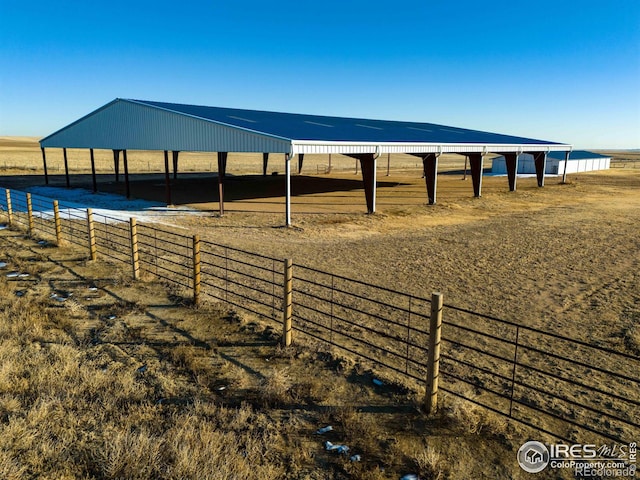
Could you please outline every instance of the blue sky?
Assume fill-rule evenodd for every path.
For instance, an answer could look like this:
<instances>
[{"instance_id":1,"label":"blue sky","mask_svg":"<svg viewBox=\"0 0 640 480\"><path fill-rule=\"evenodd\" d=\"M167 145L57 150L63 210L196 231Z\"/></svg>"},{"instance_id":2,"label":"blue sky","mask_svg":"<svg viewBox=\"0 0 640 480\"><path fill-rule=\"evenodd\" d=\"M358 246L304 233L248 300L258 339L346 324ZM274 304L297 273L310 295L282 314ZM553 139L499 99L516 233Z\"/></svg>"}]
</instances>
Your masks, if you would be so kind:
<instances>
[{"instance_id":1,"label":"blue sky","mask_svg":"<svg viewBox=\"0 0 640 480\"><path fill-rule=\"evenodd\" d=\"M302 113L429 122L570 143L579 148L640 148L640 4L639 0L437 1L326 0L319 2L112 0L108 2L0 0L0 135L45 136L115 98L128 98Z\"/></svg>"}]
</instances>

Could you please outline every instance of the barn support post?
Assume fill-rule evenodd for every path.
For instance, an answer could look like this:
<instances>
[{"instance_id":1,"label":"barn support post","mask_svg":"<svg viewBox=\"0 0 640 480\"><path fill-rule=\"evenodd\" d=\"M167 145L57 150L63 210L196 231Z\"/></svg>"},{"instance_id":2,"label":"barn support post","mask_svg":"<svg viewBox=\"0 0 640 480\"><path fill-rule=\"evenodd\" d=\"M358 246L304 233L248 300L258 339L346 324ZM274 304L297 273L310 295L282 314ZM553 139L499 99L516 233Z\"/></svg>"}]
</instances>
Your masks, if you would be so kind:
<instances>
[{"instance_id":1,"label":"barn support post","mask_svg":"<svg viewBox=\"0 0 640 480\"><path fill-rule=\"evenodd\" d=\"M483 154L475 153L471 153L467 156L469 157L470 168L472 179L474 194L475 197L481 197L482 189L483 164L484 156Z\"/></svg>"},{"instance_id":2,"label":"barn support post","mask_svg":"<svg viewBox=\"0 0 640 480\"><path fill-rule=\"evenodd\" d=\"M302 154L298 154L298 174L300 174L303 166L304 156L304 154L300 153Z\"/></svg>"},{"instance_id":3,"label":"barn support post","mask_svg":"<svg viewBox=\"0 0 640 480\"><path fill-rule=\"evenodd\" d=\"M291 162L293 158L294 154L285 154L285 216L286 226L289 227L291 226Z\"/></svg>"},{"instance_id":4,"label":"barn support post","mask_svg":"<svg viewBox=\"0 0 640 480\"><path fill-rule=\"evenodd\" d=\"M441 335L443 300L443 295L438 292L433 292L431 300L431 307L428 350L427 355L427 374L426 391L424 405L424 410L428 415L432 415L436 413L437 409L438 385L439 381L439 370Z\"/></svg>"},{"instance_id":5,"label":"barn support post","mask_svg":"<svg viewBox=\"0 0 640 480\"><path fill-rule=\"evenodd\" d=\"M332 154L329 154L328 165L328 169L327 173L331 173L332 167Z\"/></svg>"},{"instance_id":6,"label":"barn support post","mask_svg":"<svg viewBox=\"0 0 640 480\"><path fill-rule=\"evenodd\" d=\"M172 197L170 177L169 166L168 151L164 149L164 156L165 178L165 198L167 206L172 205Z\"/></svg>"},{"instance_id":7,"label":"barn support post","mask_svg":"<svg viewBox=\"0 0 640 480\"><path fill-rule=\"evenodd\" d=\"M424 174L427 190L429 205L436 205L437 172L438 162L438 155L434 153L430 153L423 157L423 162Z\"/></svg>"},{"instance_id":8,"label":"barn support post","mask_svg":"<svg viewBox=\"0 0 640 480\"><path fill-rule=\"evenodd\" d=\"M533 152L537 181L538 187L544 187L544 177L546 169L547 152Z\"/></svg>"},{"instance_id":9,"label":"barn support post","mask_svg":"<svg viewBox=\"0 0 640 480\"><path fill-rule=\"evenodd\" d=\"M218 152L217 158L218 164L218 183L219 205L219 214L221 218L224 214L224 180L226 173L226 169L228 154L228 152Z\"/></svg>"},{"instance_id":10,"label":"barn support post","mask_svg":"<svg viewBox=\"0 0 640 480\"><path fill-rule=\"evenodd\" d=\"M115 181L119 183L119 179L120 159L120 150L114 149L113 151L114 163Z\"/></svg>"},{"instance_id":11,"label":"barn support post","mask_svg":"<svg viewBox=\"0 0 640 480\"><path fill-rule=\"evenodd\" d=\"M364 187L368 214L373 214L376 210L376 182L377 184L376 174L377 154L360 154L358 155L353 155L360 163Z\"/></svg>"},{"instance_id":12,"label":"barn support post","mask_svg":"<svg viewBox=\"0 0 640 480\"><path fill-rule=\"evenodd\" d=\"M90 159L91 163L92 179L93 193L97 193L97 183L96 174L95 163L94 150L92 147L90 150Z\"/></svg>"},{"instance_id":13,"label":"barn support post","mask_svg":"<svg viewBox=\"0 0 640 480\"><path fill-rule=\"evenodd\" d=\"M437 178L437 172L439 153L415 153L410 155L420 157L423 161L423 174L422 179L424 177L427 191L428 204L433 206L436 202Z\"/></svg>"},{"instance_id":14,"label":"barn support post","mask_svg":"<svg viewBox=\"0 0 640 480\"><path fill-rule=\"evenodd\" d=\"M49 185L48 172L46 156L45 148L41 147L42 158L43 160L44 173L45 185Z\"/></svg>"},{"instance_id":15,"label":"barn support post","mask_svg":"<svg viewBox=\"0 0 640 480\"><path fill-rule=\"evenodd\" d=\"M567 183L567 169L571 151L566 151L565 154L565 158L563 176L562 183L565 184Z\"/></svg>"},{"instance_id":16,"label":"barn support post","mask_svg":"<svg viewBox=\"0 0 640 480\"><path fill-rule=\"evenodd\" d=\"M461 180L466 180L467 178L468 160L468 155L465 155L465 162L464 166L463 179Z\"/></svg>"},{"instance_id":17,"label":"barn support post","mask_svg":"<svg viewBox=\"0 0 640 480\"><path fill-rule=\"evenodd\" d=\"M172 152L173 168L173 175L175 181L177 178L178 167L179 151L174 151Z\"/></svg>"},{"instance_id":18,"label":"barn support post","mask_svg":"<svg viewBox=\"0 0 640 480\"><path fill-rule=\"evenodd\" d=\"M386 176L390 176L390 153L388 153L387 160L387 167Z\"/></svg>"},{"instance_id":19,"label":"barn support post","mask_svg":"<svg viewBox=\"0 0 640 480\"><path fill-rule=\"evenodd\" d=\"M292 259L286 259L284 262L284 276L283 307L283 330L282 345L286 347L290 346L292 342L292 299L293 267Z\"/></svg>"},{"instance_id":20,"label":"barn support post","mask_svg":"<svg viewBox=\"0 0 640 480\"><path fill-rule=\"evenodd\" d=\"M67 149L63 147L63 154L65 171L66 185L67 188L70 188L70 184L69 171L68 164Z\"/></svg>"},{"instance_id":21,"label":"barn support post","mask_svg":"<svg viewBox=\"0 0 640 480\"><path fill-rule=\"evenodd\" d=\"M504 156L506 165L509 188L510 191L516 191L517 174L518 160L519 155L516 153L505 153Z\"/></svg>"},{"instance_id":22,"label":"barn support post","mask_svg":"<svg viewBox=\"0 0 640 480\"><path fill-rule=\"evenodd\" d=\"M128 170L127 149L123 150L123 162L124 166L125 182L125 190L126 198L129 199L130 197L130 186Z\"/></svg>"},{"instance_id":23,"label":"barn support post","mask_svg":"<svg viewBox=\"0 0 640 480\"><path fill-rule=\"evenodd\" d=\"M267 174L268 165L269 153L265 152L264 154L263 152L263 176L266 176Z\"/></svg>"}]
</instances>

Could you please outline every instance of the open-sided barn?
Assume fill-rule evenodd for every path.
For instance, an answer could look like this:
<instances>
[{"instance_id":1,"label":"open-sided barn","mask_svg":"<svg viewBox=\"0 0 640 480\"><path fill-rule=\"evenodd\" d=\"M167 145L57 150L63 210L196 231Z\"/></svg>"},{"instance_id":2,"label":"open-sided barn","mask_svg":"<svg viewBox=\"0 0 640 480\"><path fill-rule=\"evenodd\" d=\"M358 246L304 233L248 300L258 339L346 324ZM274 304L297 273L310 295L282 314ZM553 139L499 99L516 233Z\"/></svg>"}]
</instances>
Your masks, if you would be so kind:
<instances>
[{"instance_id":1,"label":"open-sided barn","mask_svg":"<svg viewBox=\"0 0 640 480\"><path fill-rule=\"evenodd\" d=\"M290 190L291 163L296 156L300 167L306 154L341 154L353 157L360 161L368 213L374 213L376 206L376 161L381 154L404 153L422 158L429 203L436 203L438 157L445 152L468 156L475 196L481 196L484 157L489 153L505 155L510 190L516 190L516 167L518 154L529 153L534 159L539 186L543 186L546 157L550 152L569 152L572 147L566 144L426 123L363 119L270 112L124 99L117 99L41 140L45 177L47 182L46 148L63 148L67 187L69 182L66 148L88 148L93 167L93 149L108 149L113 151L115 171L119 171L120 159L122 155L127 197L130 193L128 174L127 150L155 150L164 152L166 187L170 193L169 166L169 152L172 152L174 173L178 166L178 159L180 151L216 152L218 160L218 184L221 215L223 211L223 188L228 152L262 152L265 167L271 154L285 155L285 202L286 224L291 225ZM94 190L97 189L94 172Z\"/></svg>"}]
</instances>

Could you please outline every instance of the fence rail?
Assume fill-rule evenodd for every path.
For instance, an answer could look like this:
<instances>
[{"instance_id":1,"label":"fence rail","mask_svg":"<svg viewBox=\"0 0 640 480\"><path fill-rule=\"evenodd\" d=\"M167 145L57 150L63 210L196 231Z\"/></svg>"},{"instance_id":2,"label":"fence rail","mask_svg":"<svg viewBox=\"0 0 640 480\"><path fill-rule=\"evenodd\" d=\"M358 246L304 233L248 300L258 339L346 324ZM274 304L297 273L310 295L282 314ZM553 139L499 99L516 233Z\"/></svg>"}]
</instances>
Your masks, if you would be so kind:
<instances>
[{"instance_id":1,"label":"fence rail","mask_svg":"<svg viewBox=\"0 0 640 480\"><path fill-rule=\"evenodd\" d=\"M0 197L0 208L9 224L28 233L80 246L93 256L132 265L134 278L138 278L141 271L175 287L183 295L223 302L272 322L284 322L283 341L289 342L293 333L336 347L367 362L376 370L383 370L418 388L424 388L429 373L439 370L440 384L428 386L427 390L441 390L561 439L575 440L576 430L619 442L637 439L640 433L640 361L639 357L444 303L439 313L442 317L438 356L434 360L429 350L434 298L420 297L282 260L207 241L162 227L123 219L101 211L93 212L21 192L7 190Z\"/></svg>"},{"instance_id":2,"label":"fence rail","mask_svg":"<svg viewBox=\"0 0 640 480\"><path fill-rule=\"evenodd\" d=\"M281 309L281 288L283 279L282 261L274 258L261 255L230 247L203 241L201 245L201 282L203 295L222 301L267 319L272 319L276 318Z\"/></svg>"},{"instance_id":3,"label":"fence rail","mask_svg":"<svg viewBox=\"0 0 640 480\"><path fill-rule=\"evenodd\" d=\"M293 329L317 340L323 341L370 361L391 371L398 373L423 384L426 377L426 364L429 327L430 300L409 295L389 289L372 285L296 264L293 293L294 313Z\"/></svg>"}]
</instances>

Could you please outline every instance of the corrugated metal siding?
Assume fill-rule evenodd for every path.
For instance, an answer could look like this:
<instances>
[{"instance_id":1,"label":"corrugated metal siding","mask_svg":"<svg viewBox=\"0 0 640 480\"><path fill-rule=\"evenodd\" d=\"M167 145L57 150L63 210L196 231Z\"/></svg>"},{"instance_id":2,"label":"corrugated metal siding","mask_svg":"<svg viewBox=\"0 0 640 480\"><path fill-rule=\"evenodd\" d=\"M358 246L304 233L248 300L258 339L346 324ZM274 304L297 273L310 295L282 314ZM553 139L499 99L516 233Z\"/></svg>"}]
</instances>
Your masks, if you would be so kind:
<instances>
[{"instance_id":1,"label":"corrugated metal siding","mask_svg":"<svg viewBox=\"0 0 640 480\"><path fill-rule=\"evenodd\" d=\"M570 158L567 168L567 173L575 173L607 169L609 168L608 157L589 159L574 159ZM525 153L518 156L517 174L536 174L535 165L533 156ZM548 156L545 171L546 174L560 174L564 173L564 159L562 160ZM506 174L507 172L505 159L504 155L493 159L492 166L492 173L497 174Z\"/></svg>"},{"instance_id":2,"label":"corrugated metal siding","mask_svg":"<svg viewBox=\"0 0 640 480\"><path fill-rule=\"evenodd\" d=\"M121 100L112 104L44 139L41 143L41 147L150 150L211 151L288 153L290 149L290 142L240 130L206 121Z\"/></svg>"},{"instance_id":3,"label":"corrugated metal siding","mask_svg":"<svg viewBox=\"0 0 640 480\"><path fill-rule=\"evenodd\" d=\"M293 141L293 152L299 154L327 154L334 153L349 154L380 153L457 153L461 154L468 153L489 153L520 152L559 151L563 152L568 149L568 145L533 145L521 144L495 145L473 144L446 144L420 143L410 144L404 143L380 144L370 143L366 144L356 143L325 143L299 142Z\"/></svg>"}]
</instances>

